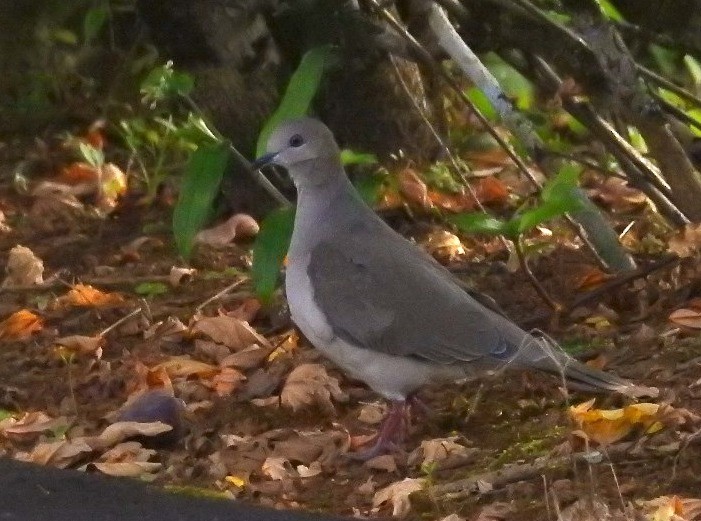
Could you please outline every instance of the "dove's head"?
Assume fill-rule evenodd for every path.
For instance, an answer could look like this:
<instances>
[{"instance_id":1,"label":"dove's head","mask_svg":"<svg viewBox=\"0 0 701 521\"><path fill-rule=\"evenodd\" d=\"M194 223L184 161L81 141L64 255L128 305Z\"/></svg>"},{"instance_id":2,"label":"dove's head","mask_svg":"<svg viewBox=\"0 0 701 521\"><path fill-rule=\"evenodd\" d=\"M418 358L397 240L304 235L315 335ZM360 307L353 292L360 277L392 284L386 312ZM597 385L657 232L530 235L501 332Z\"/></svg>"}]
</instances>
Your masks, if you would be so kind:
<instances>
[{"instance_id":1,"label":"dove's head","mask_svg":"<svg viewBox=\"0 0 701 521\"><path fill-rule=\"evenodd\" d=\"M330 130L321 122L312 118L302 118L285 122L275 129L269 137L266 149L267 153L254 162L254 167L259 168L267 164L274 164L285 168L297 186L324 184L344 175L340 160L340 151Z\"/></svg>"}]
</instances>

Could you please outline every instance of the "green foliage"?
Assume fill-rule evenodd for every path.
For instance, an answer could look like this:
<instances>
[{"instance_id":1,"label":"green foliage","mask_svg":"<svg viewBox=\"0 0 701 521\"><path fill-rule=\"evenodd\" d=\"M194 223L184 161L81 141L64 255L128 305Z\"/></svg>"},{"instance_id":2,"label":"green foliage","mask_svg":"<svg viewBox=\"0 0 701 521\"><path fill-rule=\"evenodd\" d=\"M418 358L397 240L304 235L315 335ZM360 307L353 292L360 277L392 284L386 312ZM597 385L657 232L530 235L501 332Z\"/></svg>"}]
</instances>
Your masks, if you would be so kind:
<instances>
[{"instance_id":1,"label":"green foliage","mask_svg":"<svg viewBox=\"0 0 701 521\"><path fill-rule=\"evenodd\" d=\"M499 115L489 100L489 99L481 90L476 87L470 87L465 93L478 111L488 120L492 122L499 122Z\"/></svg>"},{"instance_id":2,"label":"green foliage","mask_svg":"<svg viewBox=\"0 0 701 521\"><path fill-rule=\"evenodd\" d=\"M608 19L615 22L624 22L625 19L615 6L608 0L595 0L599 7L602 14Z\"/></svg>"},{"instance_id":3,"label":"green foliage","mask_svg":"<svg viewBox=\"0 0 701 521\"><path fill-rule=\"evenodd\" d=\"M223 175L229 159L229 145L225 143L200 145L190 158L181 185L179 199L173 212L173 230L176 243L179 253L186 258L190 255L193 245L195 236L211 216L213 202L218 192Z\"/></svg>"},{"instance_id":4,"label":"green foliage","mask_svg":"<svg viewBox=\"0 0 701 521\"><path fill-rule=\"evenodd\" d=\"M280 104L274 113L267 121L260 133L257 144L256 151L257 156L262 156L265 152L268 139L273 130L282 122L288 119L301 117L307 114L312 101L318 90L324 70L334 61L335 56L333 48L330 44L313 48L306 52L297 68L290 79Z\"/></svg>"},{"instance_id":5,"label":"green foliage","mask_svg":"<svg viewBox=\"0 0 701 521\"><path fill-rule=\"evenodd\" d=\"M83 159L89 164L95 168L99 168L103 165L105 160L103 151L85 142L81 141L78 144L79 151Z\"/></svg>"},{"instance_id":6,"label":"green foliage","mask_svg":"<svg viewBox=\"0 0 701 521\"><path fill-rule=\"evenodd\" d=\"M366 153L359 152L348 149L343 149L341 152L341 160L342 164L347 165L371 165L377 163L377 158L374 154Z\"/></svg>"},{"instance_id":7,"label":"green foliage","mask_svg":"<svg viewBox=\"0 0 701 521\"><path fill-rule=\"evenodd\" d=\"M531 82L510 65L497 55L493 53L488 53L483 59L484 64L494 76L497 80L506 94L515 100L515 106L522 110L528 110L534 103L535 99L534 88Z\"/></svg>"},{"instance_id":8,"label":"green foliage","mask_svg":"<svg viewBox=\"0 0 701 521\"><path fill-rule=\"evenodd\" d=\"M283 207L268 214L261 224L260 230L253 247L253 257L252 278L257 296L264 302L269 301L276 287L281 266L290 244L294 222L294 207Z\"/></svg>"},{"instance_id":9,"label":"green foliage","mask_svg":"<svg viewBox=\"0 0 701 521\"><path fill-rule=\"evenodd\" d=\"M103 3L88 10L83 20L83 44L87 46L92 44L96 37L98 36L108 19L109 11L107 4Z\"/></svg>"},{"instance_id":10,"label":"green foliage","mask_svg":"<svg viewBox=\"0 0 701 521\"><path fill-rule=\"evenodd\" d=\"M577 185L577 179L581 171L580 167L572 163L564 163L557 175L544 186L541 192L539 205L520 212L508 220L502 220L484 213L465 213L449 217L448 220L464 232L492 235L503 235L512 240L516 240L523 234L533 229L544 222L581 208L581 204L574 191Z\"/></svg>"},{"instance_id":11,"label":"green foliage","mask_svg":"<svg viewBox=\"0 0 701 521\"><path fill-rule=\"evenodd\" d=\"M358 177L354 182L354 185L361 197L368 205L373 206L379 199L385 182L387 177L387 172L383 169L381 173L375 173Z\"/></svg>"},{"instance_id":12,"label":"green foliage","mask_svg":"<svg viewBox=\"0 0 701 521\"><path fill-rule=\"evenodd\" d=\"M143 296L150 297L161 295L169 292L169 287L166 283L155 281L157 282L145 282L137 285L134 289L135 293Z\"/></svg>"},{"instance_id":13,"label":"green foliage","mask_svg":"<svg viewBox=\"0 0 701 521\"><path fill-rule=\"evenodd\" d=\"M191 92L194 87L194 80L192 76L186 73L174 70L173 61L168 61L163 65L156 67L150 71L141 84L140 91L143 97L141 102L154 108L157 103L176 96L186 96Z\"/></svg>"}]
</instances>

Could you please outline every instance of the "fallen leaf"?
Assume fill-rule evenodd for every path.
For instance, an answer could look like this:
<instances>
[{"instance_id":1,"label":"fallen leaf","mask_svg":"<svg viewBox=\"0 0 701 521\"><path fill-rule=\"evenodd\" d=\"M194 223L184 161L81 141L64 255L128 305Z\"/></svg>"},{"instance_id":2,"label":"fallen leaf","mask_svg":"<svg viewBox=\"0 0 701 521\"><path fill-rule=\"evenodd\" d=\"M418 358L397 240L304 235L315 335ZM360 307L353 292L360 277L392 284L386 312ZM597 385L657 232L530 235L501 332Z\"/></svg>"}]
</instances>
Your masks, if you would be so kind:
<instances>
[{"instance_id":1,"label":"fallen leaf","mask_svg":"<svg viewBox=\"0 0 701 521\"><path fill-rule=\"evenodd\" d=\"M153 369L164 369L171 378L180 377L188 377L195 376L205 378L211 378L219 372L219 367L210 364L192 359L186 356L174 356L167 360L158 364Z\"/></svg>"},{"instance_id":2,"label":"fallen leaf","mask_svg":"<svg viewBox=\"0 0 701 521\"><path fill-rule=\"evenodd\" d=\"M264 474L273 480L287 480L297 476L295 472L291 467L289 461L284 458L278 457L267 457L263 463L261 469Z\"/></svg>"},{"instance_id":3,"label":"fallen leaf","mask_svg":"<svg viewBox=\"0 0 701 521\"><path fill-rule=\"evenodd\" d=\"M701 224L692 224L694 223L686 225L671 238L668 243L668 250L683 258L689 257L695 254L701 246Z\"/></svg>"},{"instance_id":4,"label":"fallen leaf","mask_svg":"<svg viewBox=\"0 0 701 521\"><path fill-rule=\"evenodd\" d=\"M237 239L255 237L259 231L259 226L255 219L249 215L245 214L235 214L225 221L213 227L202 230L195 235L195 242L209 245L215 247L221 247Z\"/></svg>"},{"instance_id":5,"label":"fallen leaf","mask_svg":"<svg viewBox=\"0 0 701 521\"><path fill-rule=\"evenodd\" d=\"M446 262L451 260L458 256L465 254L465 250L460 239L456 235L451 233L446 230L436 230L426 236L422 242L422 246L433 256L442 261Z\"/></svg>"},{"instance_id":6,"label":"fallen leaf","mask_svg":"<svg viewBox=\"0 0 701 521\"><path fill-rule=\"evenodd\" d=\"M478 201L484 204L497 203L503 203L507 201L509 196L509 189L502 181L495 177L491 176L480 178L473 186L473 190Z\"/></svg>"},{"instance_id":7,"label":"fallen leaf","mask_svg":"<svg viewBox=\"0 0 701 521\"><path fill-rule=\"evenodd\" d=\"M411 507L409 496L414 492L422 490L425 485L425 479L419 478L405 478L404 480L390 484L390 485L376 492L373 498L373 506L378 507L385 503L390 502L393 508L392 516L402 518L409 514Z\"/></svg>"},{"instance_id":8,"label":"fallen leaf","mask_svg":"<svg viewBox=\"0 0 701 521\"><path fill-rule=\"evenodd\" d=\"M1 287L22 286L27 286L41 284L43 281L43 274L44 268L43 261L33 253L31 249L20 245L17 245L10 250L5 268L6 276Z\"/></svg>"},{"instance_id":9,"label":"fallen leaf","mask_svg":"<svg viewBox=\"0 0 701 521\"><path fill-rule=\"evenodd\" d=\"M701 309L682 308L674 311L668 317L672 323L685 327L695 329L701 329Z\"/></svg>"},{"instance_id":10,"label":"fallen leaf","mask_svg":"<svg viewBox=\"0 0 701 521\"><path fill-rule=\"evenodd\" d=\"M82 458L87 454L93 452L93 448L81 438L73 440L64 440L40 443L35 446L30 453L22 452L16 454L15 458L19 460L38 464L54 466L60 468L66 468Z\"/></svg>"},{"instance_id":11,"label":"fallen leaf","mask_svg":"<svg viewBox=\"0 0 701 521\"><path fill-rule=\"evenodd\" d=\"M189 329L176 317L168 317L168 318L155 324L147 329L144 333L144 339L158 339L165 342L178 343L182 341Z\"/></svg>"},{"instance_id":12,"label":"fallen leaf","mask_svg":"<svg viewBox=\"0 0 701 521\"><path fill-rule=\"evenodd\" d=\"M156 436L172 430L172 426L159 421L146 423L130 421L123 421L114 423L106 427L99 435L85 438L85 442L96 450L104 450L136 436Z\"/></svg>"},{"instance_id":13,"label":"fallen leaf","mask_svg":"<svg viewBox=\"0 0 701 521\"><path fill-rule=\"evenodd\" d=\"M593 266L587 266L583 273L578 276L575 284L577 289L581 291L585 291L593 289L599 286L612 277L612 276Z\"/></svg>"},{"instance_id":14,"label":"fallen leaf","mask_svg":"<svg viewBox=\"0 0 701 521\"><path fill-rule=\"evenodd\" d=\"M80 284L76 284L64 295L56 299L53 307L57 309L61 309L73 306L78 307L103 307L119 305L124 302L124 298L118 293L105 293L89 285Z\"/></svg>"},{"instance_id":15,"label":"fallen leaf","mask_svg":"<svg viewBox=\"0 0 701 521\"><path fill-rule=\"evenodd\" d=\"M628 212L646 203L647 199L644 193L636 189L629 186L626 180L616 177L607 177L604 182L597 187L587 190L588 194L594 199L603 203L615 211L622 212Z\"/></svg>"},{"instance_id":16,"label":"fallen leaf","mask_svg":"<svg viewBox=\"0 0 701 521\"><path fill-rule=\"evenodd\" d=\"M173 287L177 287L185 281L190 281L196 272L197 270L193 268L188 268L178 267L172 266L169 275L169 284Z\"/></svg>"},{"instance_id":17,"label":"fallen leaf","mask_svg":"<svg viewBox=\"0 0 701 521\"><path fill-rule=\"evenodd\" d=\"M235 367L244 370L252 369L261 365L268 357L275 348L271 346L263 347L254 344L243 350L227 355L219 361L220 366L225 367Z\"/></svg>"},{"instance_id":18,"label":"fallen leaf","mask_svg":"<svg viewBox=\"0 0 701 521\"><path fill-rule=\"evenodd\" d=\"M68 420L63 417L54 418L41 411L25 412L20 418L10 417L0 421L0 433L6 437L25 442L34 439L39 435L43 433L48 432L64 430L69 424Z\"/></svg>"},{"instance_id":19,"label":"fallen leaf","mask_svg":"<svg viewBox=\"0 0 701 521\"><path fill-rule=\"evenodd\" d=\"M234 391L240 387L241 383L246 380L246 376L236 369L229 367L223 367L219 373L215 374L207 384L210 387L214 390L217 395L221 397L231 395Z\"/></svg>"},{"instance_id":20,"label":"fallen leaf","mask_svg":"<svg viewBox=\"0 0 701 521\"><path fill-rule=\"evenodd\" d=\"M364 462L364 466L371 469L384 471L387 472L395 472L397 469L397 465L394 456L389 454L385 454L370 459Z\"/></svg>"},{"instance_id":21,"label":"fallen leaf","mask_svg":"<svg viewBox=\"0 0 701 521\"><path fill-rule=\"evenodd\" d=\"M478 449L465 447L457 442L458 436L453 437L432 439L422 441L420 446L409 455L408 460L408 465L415 465L420 462L421 465L430 465L445 462L449 460L463 460L475 454Z\"/></svg>"},{"instance_id":22,"label":"fallen leaf","mask_svg":"<svg viewBox=\"0 0 701 521\"><path fill-rule=\"evenodd\" d=\"M296 468L297 472L301 478L305 478L312 477L316 476L322 473L322 469L321 464L317 461L313 461L308 467L304 465L298 465Z\"/></svg>"},{"instance_id":23,"label":"fallen leaf","mask_svg":"<svg viewBox=\"0 0 701 521\"><path fill-rule=\"evenodd\" d=\"M298 366L288 375L280 395L282 404L291 408L295 411L308 406L317 405L328 413L333 413L335 410L331 401L331 397L338 401L346 401L349 397L340 389L338 380L328 375L323 366L318 364L303 364Z\"/></svg>"},{"instance_id":24,"label":"fallen leaf","mask_svg":"<svg viewBox=\"0 0 701 521\"><path fill-rule=\"evenodd\" d=\"M61 348L60 352L64 354L64 350L70 353L79 354L94 355L96 359L100 359L102 355L102 349L106 340L101 336L92 337L79 335L73 335L71 336L63 337L56 340L55 344Z\"/></svg>"},{"instance_id":25,"label":"fallen leaf","mask_svg":"<svg viewBox=\"0 0 701 521\"><path fill-rule=\"evenodd\" d=\"M593 409L595 398L575 406L569 408L570 415L587 438L602 445L608 445L625 437L637 426L641 426L646 429L660 429L658 413L660 405L651 403L643 403L633 404L620 409L607 410Z\"/></svg>"},{"instance_id":26,"label":"fallen leaf","mask_svg":"<svg viewBox=\"0 0 701 521\"><path fill-rule=\"evenodd\" d=\"M214 317L207 317L197 320L191 328L193 334L202 334L209 337L214 341L227 346L235 351L241 350L248 347L253 344L257 344L261 346L270 346L269 342L261 335L256 332L248 323L230 316L221 315Z\"/></svg>"},{"instance_id":27,"label":"fallen leaf","mask_svg":"<svg viewBox=\"0 0 701 521\"><path fill-rule=\"evenodd\" d=\"M243 321L249 323L253 321L262 307L261 303L257 298L251 297L246 299L236 308L226 313L226 316L232 317Z\"/></svg>"},{"instance_id":28,"label":"fallen leaf","mask_svg":"<svg viewBox=\"0 0 701 521\"><path fill-rule=\"evenodd\" d=\"M7 342L28 340L35 332L40 331L43 327L43 319L25 308L14 313L2 322L0 322L0 340Z\"/></svg>"},{"instance_id":29,"label":"fallen leaf","mask_svg":"<svg viewBox=\"0 0 701 521\"><path fill-rule=\"evenodd\" d=\"M400 192L407 201L423 208L430 208L432 204L428 196L428 190L425 183L413 169L409 168L405 168L397 174L397 179Z\"/></svg>"},{"instance_id":30,"label":"fallen leaf","mask_svg":"<svg viewBox=\"0 0 701 521\"><path fill-rule=\"evenodd\" d=\"M161 469L162 464L158 462L129 461L127 462L95 462L90 465L104 474L119 477L139 477L145 474L155 473Z\"/></svg>"},{"instance_id":31,"label":"fallen leaf","mask_svg":"<svg viewBox=\"0 0 701 521\"><path fill-rule=\"evenodd\" d=\"M373 425L381 423L385 416L386 412L386 408L378 403L372 403L363 405L358 415L359 420L364 423Z\"/></svg>"}]
</instances>

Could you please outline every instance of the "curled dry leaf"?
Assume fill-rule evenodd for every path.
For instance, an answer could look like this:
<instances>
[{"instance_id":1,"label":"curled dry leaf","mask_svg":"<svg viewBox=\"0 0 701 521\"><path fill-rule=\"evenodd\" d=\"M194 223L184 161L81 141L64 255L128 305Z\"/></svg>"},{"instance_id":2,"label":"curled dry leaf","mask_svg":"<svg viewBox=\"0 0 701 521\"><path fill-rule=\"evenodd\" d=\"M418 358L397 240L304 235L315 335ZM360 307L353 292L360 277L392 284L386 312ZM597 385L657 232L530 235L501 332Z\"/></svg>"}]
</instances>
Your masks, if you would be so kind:
<instances>
[{"instance_id":1,"label":"curled dry leaf","mask_svg":"<svg viewBox=\"0 0 701 521\"><path fill-rule=\"evenodd\" d=\"M286 459L281 457L267 457L263 463L261 469L263 473L271 479L282 481L297 477L295 470L291 466L290 462Z\"/></svg>"},{"instance_id":2,"label":"curled dry leaf","mask_svg":"<svg viewBox=\"0 0 701 521\"><path fill-rule=\"evenodd\" d=\"M33 253L31 249L20 245L17 245L10 250L5 269L7 275L1 287L37 285L43 283L43 274L44 268L43 261Z\"/></svg>"},{"instance_id":3,"label":"curled dry leaf","mask_svg":"<svg viewBox=\"0 0 701 521\"><path fill-rule=\"evenodd\" d=\"M390 484L390 485L376 492L373 498L373 506L378 507L388 502L392 504L394 517L402 518L409 514L411 507L409 496L413 493L423 489L425 485L425 480L420 478L405 478L404 480Z\"/></svg>"},{"instance_id":4,"label":"curled dry leaf","mask_svg":"<svg viewBox=\"0 0 701 521\"><path fill-rule=\"evenodd\" d=\"M118 293L105 293L89 285L81 284L76 284L64 295L55 300L53 306L56 309L64 309L70 307L103 307L119 305L124 302L124 298Z\"/></svg>"},{"instance_id":5,"label":"curled dry leaf","mask_svg":"<svg viewBox=\"0 0 701 521\"><path fill-rule=\"evenodd\" d=\"M213 389L217 395L221 397L230 395L239 388L246 379L245 375L236 369L229 367L223 367L220 372L213 376L207 385Z\"/></svg>"},{"instance_id":6,"label":"curled dry leaf","mask_svg":"<svg viewBox=\"0 0 701 521\"><path fill-rule=\"evenodd\" d=\"M602 445L607 445L615 442L627 436L634 428L641 426L650 434L658 431L664 427L659 420L658 412L660 408L659 404L647 403L633 404L620 409L608 410L593 409L595 398L578 405L570 407L570 415L587 438Z\"/></svg>"},{"instance_id":7,"label":"curled dry leaf","mask_svg":"<svg viewBox=\"0 0 701 521\"><path fill-rule=\"evenodd\" d=\"M296 468L297 472L301 478L305 478L312 477L316 476L322 473L322 468L320 462L314 460L308 467L304 465L298 465Z\"/></svg>"},{"instance_id":8,"label":"curled dry leaf","mask_svg":"<svg viewBox=\"0 0 701 521\"><path fill-rule=\"evenodd\" d=\"M324 367L318 364L302 364L295 368L288 376L283 387L280 397L282 404L291 408L295 411L301 408L316 405L320 406L323 410L329 413L335 412L332 402L331 397L338 401L346 401L349 397L340 389L338 380L328 375Z\"/></svg>"},{"instance_id":9,"label":"curled dry leaf","mask_svg":"<svg viewBox=\"0 0 701 521\"><path fill-rule=\"evenodd\" d=\"M424 237L422 244L429 253L438 259L444 261L449 261L458 256L465 254L465 250L459 238L455 235L445 230L438 230Z\"/></svg>"},{"instance_id":10,"label":"curled dry leaf","mask_svg":"<svg viewBox=\"0 0 701 521\"><path fill-rule=\"evenodd\" d=\"M191 280L197 270L193 268L188 268L172 266L169 275L169 284L173 287L177 287L182 283Z\"/></svg>"},{"instance_id":11,"label":"curled dry leaf","mask_svg":"<svg viewBox=\"0 0 701 521\"><path fill-rule=\"evenodd\" d=\"M465 447L457 442L458 436L453 437L432 439L422 441L420 446L409 455L408 462L411 465L415 465L420 462L423 465L429 465L437 463L444 463L448 461L463 461L478 452L478 449Z\"/></svg>"},{"instance_id":12,"label":"curled dry leaf","mask_svg":"<svg viewBox=\"0 0 701 521\"><path fill-rule=\"evenodd\" d=\"M379 424L383 420L386 413L386 408L378 403L372 403L363 405L358 416L359 420L364 423L374 425Z\"/></svg>"},{"instance_id":13,"label":"curled dry leaf","mask_svg":"<svg viewBox=\"0 0 701 521\"><path fill-rule=\"evenodd\" d=\"M639 501L635 502L642 508L642 511L646 518L655 521L697 521L701 520L701 499L693 498L681 498L678 496L662 496L648 501Z\"/></svg>"},{"instance_id":14,"label":"curled dry leaf","mask_svg":"<svg viewBox=\"0 0 701 521\"><path fill-rule=\"evenodd\" d=\"M223 246L239 238L250 238L256 236L259 231L259 226L255 219L249 215L245 214L235 214L225 221L213 227L200 231L195 238L195 242L209 245L215 247Z\"/></svg>"},{"instance_id":15,"label":"curled dry leaf","mask_svg":"<svg viewBox=\"0 0 701 521\"><path fill-rule=\"evenodd\" d=\"M397 465L394 456L389 454L386 454L375 457L364 462L364 466L371 469L383 471L388 472L395 472L397 469Z\"/></svg>"},{"instance_id":16,"label":"curled dry leaf","mask_svg":"<svg viewBox=\"0 0 701 521\"><path fill-rule=\"evenodd\" d=\"M234 317L221 315L223 316L207 317L197 320L191 328L192 333L196 334L198 333L209 337L214 341L225 345L235 351L241 350L255 344L262 346L270 346L269 342L261 335L259 334L247 323Z\"/></svg>"},{"instance_id":17,"label":"curled dry leaf","mask_svg":"<svg viewBox=\"0 0 701 521\"><path fill-rule=\"evenodd\" d=\"M25 308L14 313L0 323L0 340L7 342L28 340L35 332L40 331L43 327L43 319Z\"/></svg>"},{"instance_id":18,"label":"curled dry leaf","mask_svg":"<svg viewBox=\"0 0 701 521\"><path fill-rule=\"evenodd\" d=\"M177 317L169 317L162 321L158 322L147 329L144 333L144 339L157 339L166 342L177 343L183 340L188 329Z\"/></svg>"},{"instance_id":19,"label":"curled dry leaf","mask_svg":"<svg viewBox=\"0 0 701 521\"><path fill-rule=\"evenodd\" d=\"M128 439L138 436L157 436L168 431L172 430L172 426L159 421L147 423L136 422L132 421L122 421L110 425L105 428L102 433L97 436L85 438L85 442L95 450L103 450L116 445Z\"/></svg>"},{"instance_id":20,"label":"curled dry leaf","mask_svg":"<svg viewBox=\"0 0 701 521\"><path fill-rule=\"evenodd\" d=\"M675 310L669 316L669 320L674 324L688 328L695 329L701 329L701 309L696 307L689 307Z\"/></svg>"},{"instance_id":21,"label":"curled dry leaf","mask_svg":"<svg viewBox=\"0 0 701 521\"><path fill-rule=\"evenodd\" d=\"M129 461L125 462L95 462L90 465L104 474L117 477L138 477L147 474L151 474L161 470L162 464L158 462Z\"/></svg>"},{"instance_id":22,"label":"curled dry leaf","mask_svg":"<svg viewBox=\"0 0 701 521\"><path fill-rule=\"evenodd\" d=\"M230 354L219 361L220 366L225 367L235 367L239 369L246 370L252 369L261 365L274 350L274 346L262 347L255 344L249 347L235 353Z\"/></svg>"},{"instance_id":23,"label":"curled dry leaf","mask_svg":"<svg viewBox=\"0 0 701 521\"><path fill-rule=\"evenodd\" d=\"M76 354L93 355L98 359L100 359L102 355L102 349L106 340L101 336L92 337L79 335L73 335L71 336L63 337L56 340L55 343L60 349L61 355L65 352Z\"/></svg>"}]
</instances>

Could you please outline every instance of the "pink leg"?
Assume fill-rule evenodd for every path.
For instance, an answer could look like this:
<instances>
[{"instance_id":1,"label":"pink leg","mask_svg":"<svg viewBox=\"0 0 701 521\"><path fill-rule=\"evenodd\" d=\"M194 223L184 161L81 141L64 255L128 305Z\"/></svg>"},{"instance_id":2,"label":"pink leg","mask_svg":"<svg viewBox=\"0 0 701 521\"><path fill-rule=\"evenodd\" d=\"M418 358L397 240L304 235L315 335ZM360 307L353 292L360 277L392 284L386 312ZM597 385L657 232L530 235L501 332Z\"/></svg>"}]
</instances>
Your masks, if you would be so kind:
<instances>
[{"instance_id":1,"label":"pink leg","mask_svg":"<svg viewBox=\"0 0 701 521\"><path fill-rule=\"evenodd\" d=\"M375 457L389 452L396 448L398 442L402 441L406 430L406 402L401 400L391 401L391 407L381 426L373 446L368 449L356 452L348 455L352 459L366 461Z\"/></svg>"}]
</instances>

